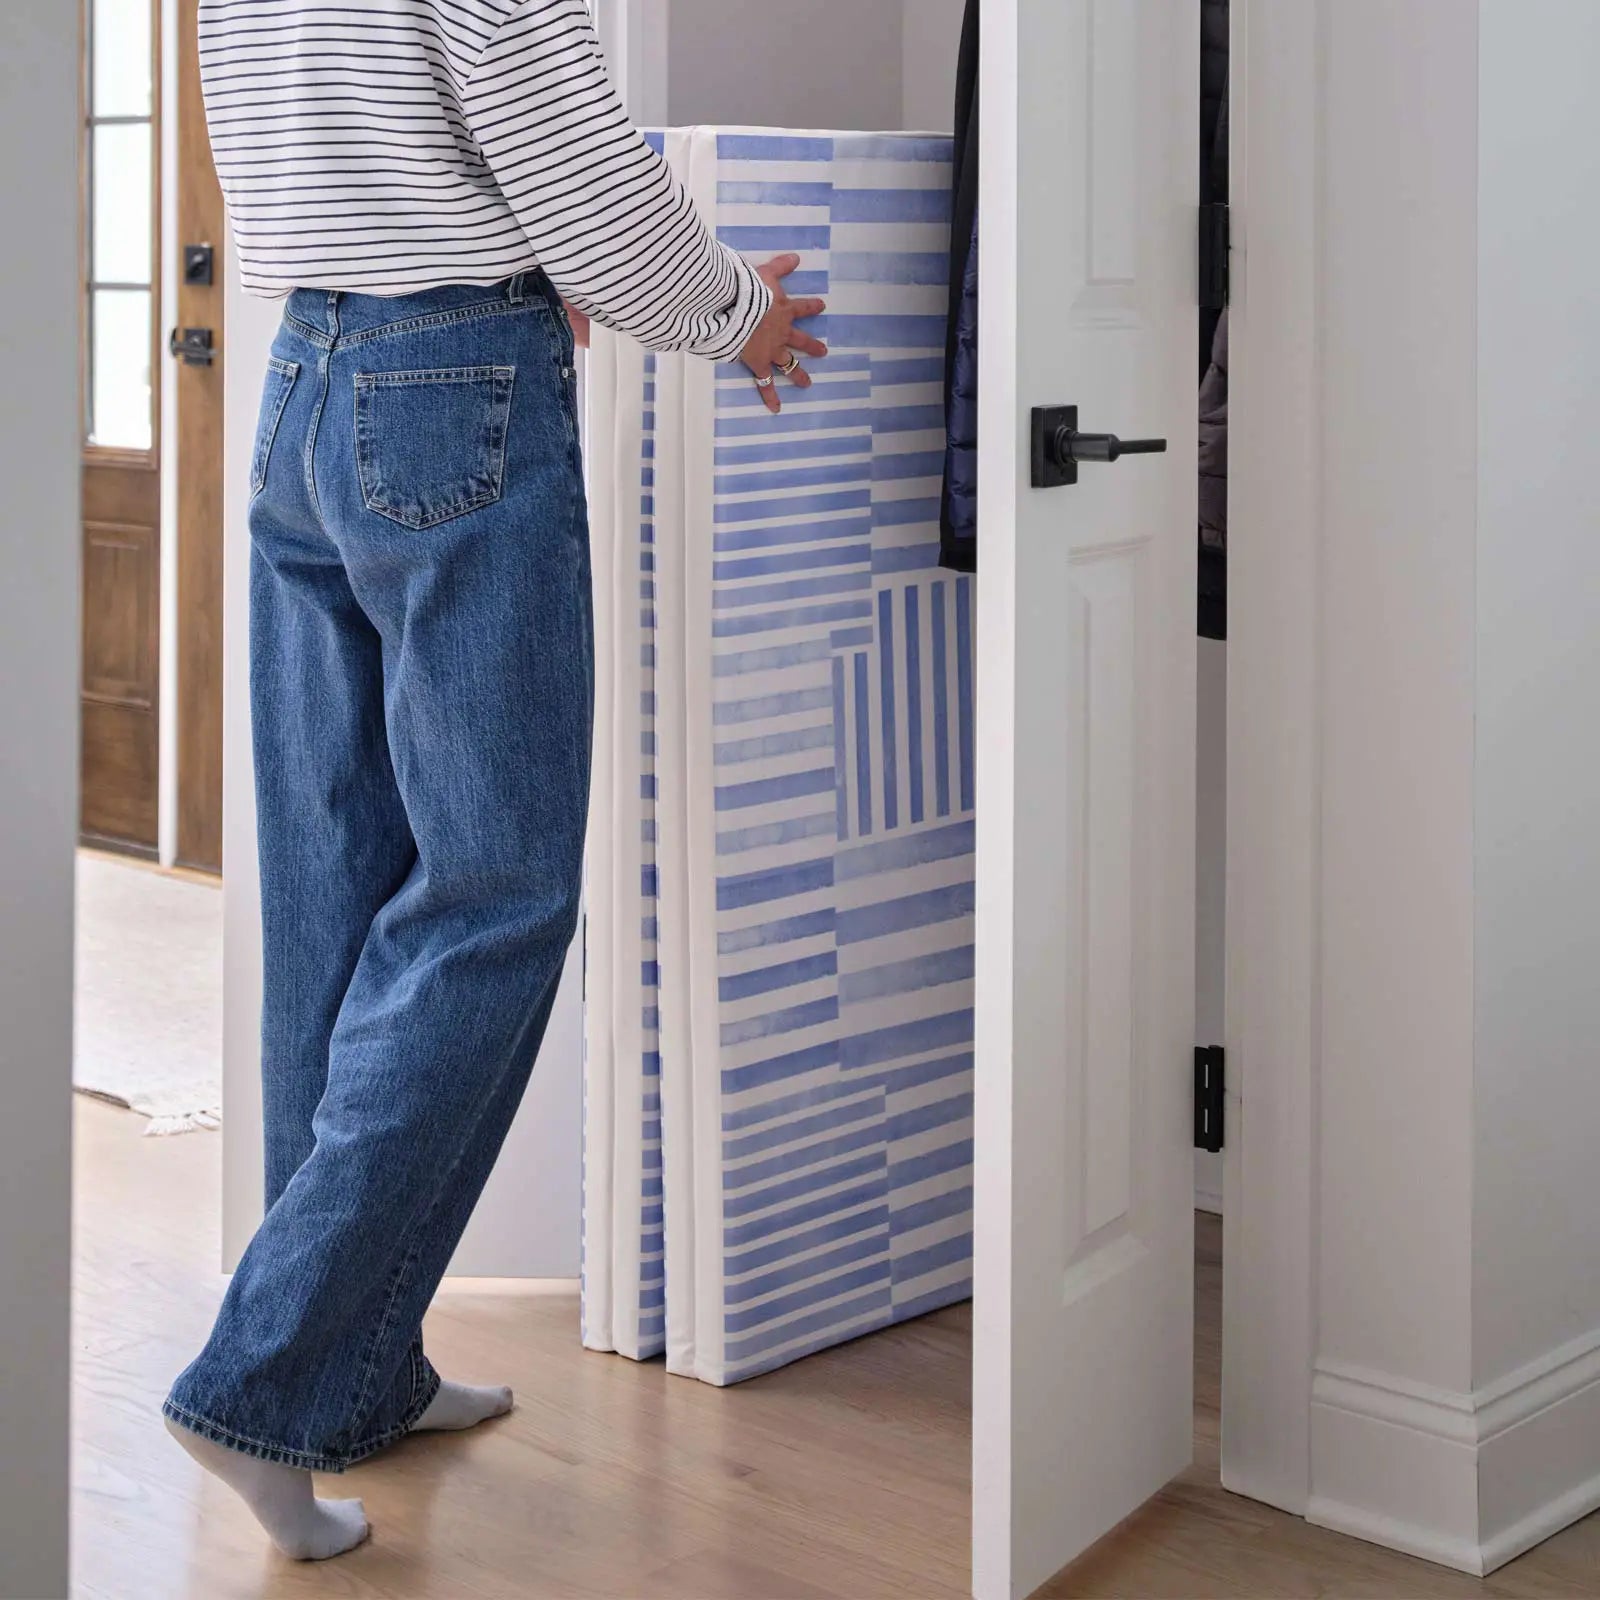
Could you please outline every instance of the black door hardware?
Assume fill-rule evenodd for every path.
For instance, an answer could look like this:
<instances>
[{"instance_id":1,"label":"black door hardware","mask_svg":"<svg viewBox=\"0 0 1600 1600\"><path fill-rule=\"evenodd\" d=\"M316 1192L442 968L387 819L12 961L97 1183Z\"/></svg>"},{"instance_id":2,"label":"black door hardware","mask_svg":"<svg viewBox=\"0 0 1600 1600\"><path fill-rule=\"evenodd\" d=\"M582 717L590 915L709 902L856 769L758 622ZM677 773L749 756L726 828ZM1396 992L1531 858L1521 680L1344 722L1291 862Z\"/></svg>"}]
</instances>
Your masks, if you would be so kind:
<instances>
[{"instance_id":1,"label":"black door hardware","mask_svg":"<svg viewBox=\"0 0 1600 1600\"><path fill-rule=\"evenodd\" d=\"M1195 1047L1194 1057L1194 1144L1197 1149L1215 1153L1224 1149L1225 1053L1222 1047Z\"/></svg>"},{"instance_id":2,"label":"black door hardware","mask_svg":"<svg viewBox=\"0 0 1600 1600\"><path fill-rule=\"evenodd\" d=\"M186 364L208 366L213 364L216 352L213 346L213 330L206 328L185 328L173 330L169 338L169 353Z\"/></svg>"},{"instance_id":3,"label":"black door hardware","mask_svg":"<svg viewBox=\"0 0 1600 1600\"><path fill-rule=\"evenodd\" d=\"M183 246L183 283L192 286L211 286L214 281L214 248L209 244Z\"/></svg>"},{"instance_id":4,"label":"black door hardware","mask_svg":"<svg viewBox=\"0 0 1600 1600\"><path fill-rule=\"evenodd\" d=\"M1221 310L1228 304L1229 288L1230 214L1228 204L1208 203L1199 207L1198 264L1198 303L1201 309Z\"/></svg>"},{"instance_id":5,"label":"black door hardware","mask_svg":"<svg viewBox=\"0 0 1600 1600\"><path fill-rule=\"evenodd\" d=\"M1079 462L1115 462L1124 455L1166 453L1168 443L1163 439L1121 440L1116 435L1079 432L1077 427L1078 410L1076 406L1033 407L1032 414L1032 486L1042 488L1076 484Z\"/></svg>"}]
</instances>

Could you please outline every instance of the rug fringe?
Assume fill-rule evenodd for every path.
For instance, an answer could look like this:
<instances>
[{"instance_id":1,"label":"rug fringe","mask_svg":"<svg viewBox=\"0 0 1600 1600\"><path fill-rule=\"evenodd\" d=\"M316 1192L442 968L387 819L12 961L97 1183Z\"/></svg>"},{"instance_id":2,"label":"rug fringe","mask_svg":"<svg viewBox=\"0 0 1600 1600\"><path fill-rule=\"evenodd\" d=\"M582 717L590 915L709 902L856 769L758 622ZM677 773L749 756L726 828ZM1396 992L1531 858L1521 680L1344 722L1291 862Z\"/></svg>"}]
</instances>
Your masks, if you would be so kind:
<instances>
[{"instance_id":1,"label":"rug fringe","mask_svg":"<svg viewBox=\"0 0 1600 1600\"><path fill-rule=\"evenodd\" d=\"M221 1114L218 1108L203 1108L191 1112L153 1116L148 1119L144 1133L144 1137L169 1137L197 1131L218 1129L221 1125Z\"/></svg>"}]
</instances>

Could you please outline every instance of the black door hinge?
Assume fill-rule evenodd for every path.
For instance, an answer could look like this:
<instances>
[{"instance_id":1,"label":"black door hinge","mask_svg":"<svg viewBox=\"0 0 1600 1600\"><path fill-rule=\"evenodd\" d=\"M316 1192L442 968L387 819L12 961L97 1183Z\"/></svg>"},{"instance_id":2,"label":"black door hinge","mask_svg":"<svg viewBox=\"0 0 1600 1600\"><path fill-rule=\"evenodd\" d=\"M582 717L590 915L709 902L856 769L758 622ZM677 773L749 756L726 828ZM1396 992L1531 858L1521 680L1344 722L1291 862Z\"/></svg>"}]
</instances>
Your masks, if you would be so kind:
<instances>
[{"instance_id":1,"label":"black door hinge","mask_svg":"<svg viewBox=\"0 0 1600 1600\"><path fill-rule=\"evenodd\" d=\"M1210 203L1200 205L1198 240L1198 303L1201 309L1222 310L1229 302L1230 212L1226 203Z\"/></svg>"},{"instance_id":2,"label":"black door hinge","mask_svg":"<svg viewBox=\"0 0 1600 1600\"><path fill-rule=\"evenodd\" d=\"M1196 1148L1214 1153L1224 1148L1225 1056L1223 1047L1195 1047L1194 1054L1194 1144Z\"/></svg>"}]
</instances>

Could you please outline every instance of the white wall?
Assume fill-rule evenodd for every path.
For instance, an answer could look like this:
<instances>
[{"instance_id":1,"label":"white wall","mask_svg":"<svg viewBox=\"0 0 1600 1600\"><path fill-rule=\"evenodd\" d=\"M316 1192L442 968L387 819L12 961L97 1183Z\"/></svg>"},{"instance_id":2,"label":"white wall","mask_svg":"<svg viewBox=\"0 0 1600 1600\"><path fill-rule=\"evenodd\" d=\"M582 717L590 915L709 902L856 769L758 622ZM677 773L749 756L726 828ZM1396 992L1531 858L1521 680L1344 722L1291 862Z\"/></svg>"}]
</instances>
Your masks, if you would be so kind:
<instances>
[{"instance_id":1,"label":"white wall","mask_svg":"<svg viewBox=\"0 0 1600 1600\"><path fill-rule=\"evenodd\" d=\"M902 38L901 0L786 0L782 5L751 5L740 0L670 0L668 48L668 113L673 124L712 123L799 127L892 129L901 126Z\"/></svg>"},{"instance_id":2,"label":"white wall","mask_svg":"<svg viewBox=\"0 0 1600 1600\"><path fill-rule=\"evenodd\" d=\"M243 294L231 238L224 245L218 269L223 272L227 357L224 370L224 675L223 850L224 937L223 958L223 1265L231 1270L262 1216L262 1110L259 1077L261 947L248 679L248 490L256 417L268 354L282 306Z\"/></svg>"},{"instance_id":3,"label":"white wall","mask_svg":"<svg viewBox=\"0 0 1600 1600\"><path fill-rule=\"evenodd\" d=\"M635 59L656 62L665 76L666 118L675 124L716 123L817 128L949 130L952 126L957 49L965 0L795 0L783 6L751 6L736 0L650 0L642 22L658 43L657 53L640 52ZM639 96L640 104L655 104L656 94L647 86ZM609 0L614 13L625 0Z\"/></svg>"},{"instance_id":4,"label":"white wall","mask_svg":"<svg viewBox=\"0 0 1600 1600\"><path fill-rule=\"evenodd\" d=\"M957 55L966 0L904 0L902 55L902 112L904 128L922 131L951 131L953 124Z\"/></svg>"},{"instance_id":5,"label":"white wall","mask_svg":"<svg viewBox=\"0 0 1600 1600\"><path fill-rule=\"evenodd\" d=\"M78 16L74 6L14 2L0 8L0 211L20 231L0 259L0 284L9 313L0 322L0 481L7 486L0 512L0 772L5 825L0 838L0 1081L6 1088L0 1124L0 1595L55 1600L67 1591L72 883L77 814L79 491L77 182Z\"/></svg>"},{"instance_id":6,"label":"white wall","mask_svg":"<svg viewBox=\"0 0 1600 1600\"><path fill-rule=\"evenodd\" d=\"M1473 1377L1483 1384L1569 1340L1600 1335L1600 841L1600 446L1600 300L1594 276L1600 253L1600 110L1600 7L1587 0L1487 0L1482 6L1478 368L1479 517L1477 589L1476 1086Z\"/></svg>"}]
</instances>

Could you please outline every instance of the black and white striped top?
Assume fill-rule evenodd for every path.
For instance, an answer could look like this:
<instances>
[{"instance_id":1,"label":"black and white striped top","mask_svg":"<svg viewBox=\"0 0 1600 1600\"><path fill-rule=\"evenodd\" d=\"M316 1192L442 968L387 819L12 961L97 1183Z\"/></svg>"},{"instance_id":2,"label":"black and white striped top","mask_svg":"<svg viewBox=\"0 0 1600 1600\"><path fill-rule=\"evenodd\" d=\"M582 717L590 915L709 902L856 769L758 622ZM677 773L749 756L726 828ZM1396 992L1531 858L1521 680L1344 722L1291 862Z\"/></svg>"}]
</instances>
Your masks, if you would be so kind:
<instances>
[{"instance_id":1,"label":"black and white striped top","mask_svg":"<svg viewBox=\"0 0 1600 1600\"><path fill-rule=\"evenodd\" d=\"M685 349L718 361L737 356L770 304L771 294L750 266L713 239L664 163L632 127L612 88L584 0L200 0L199 33L203 85L212 146L248 291L273 297L303 286L396 296L446 284L493 282L540 265L574 306L655 349Z\"/></svg>"}]
</instances>

